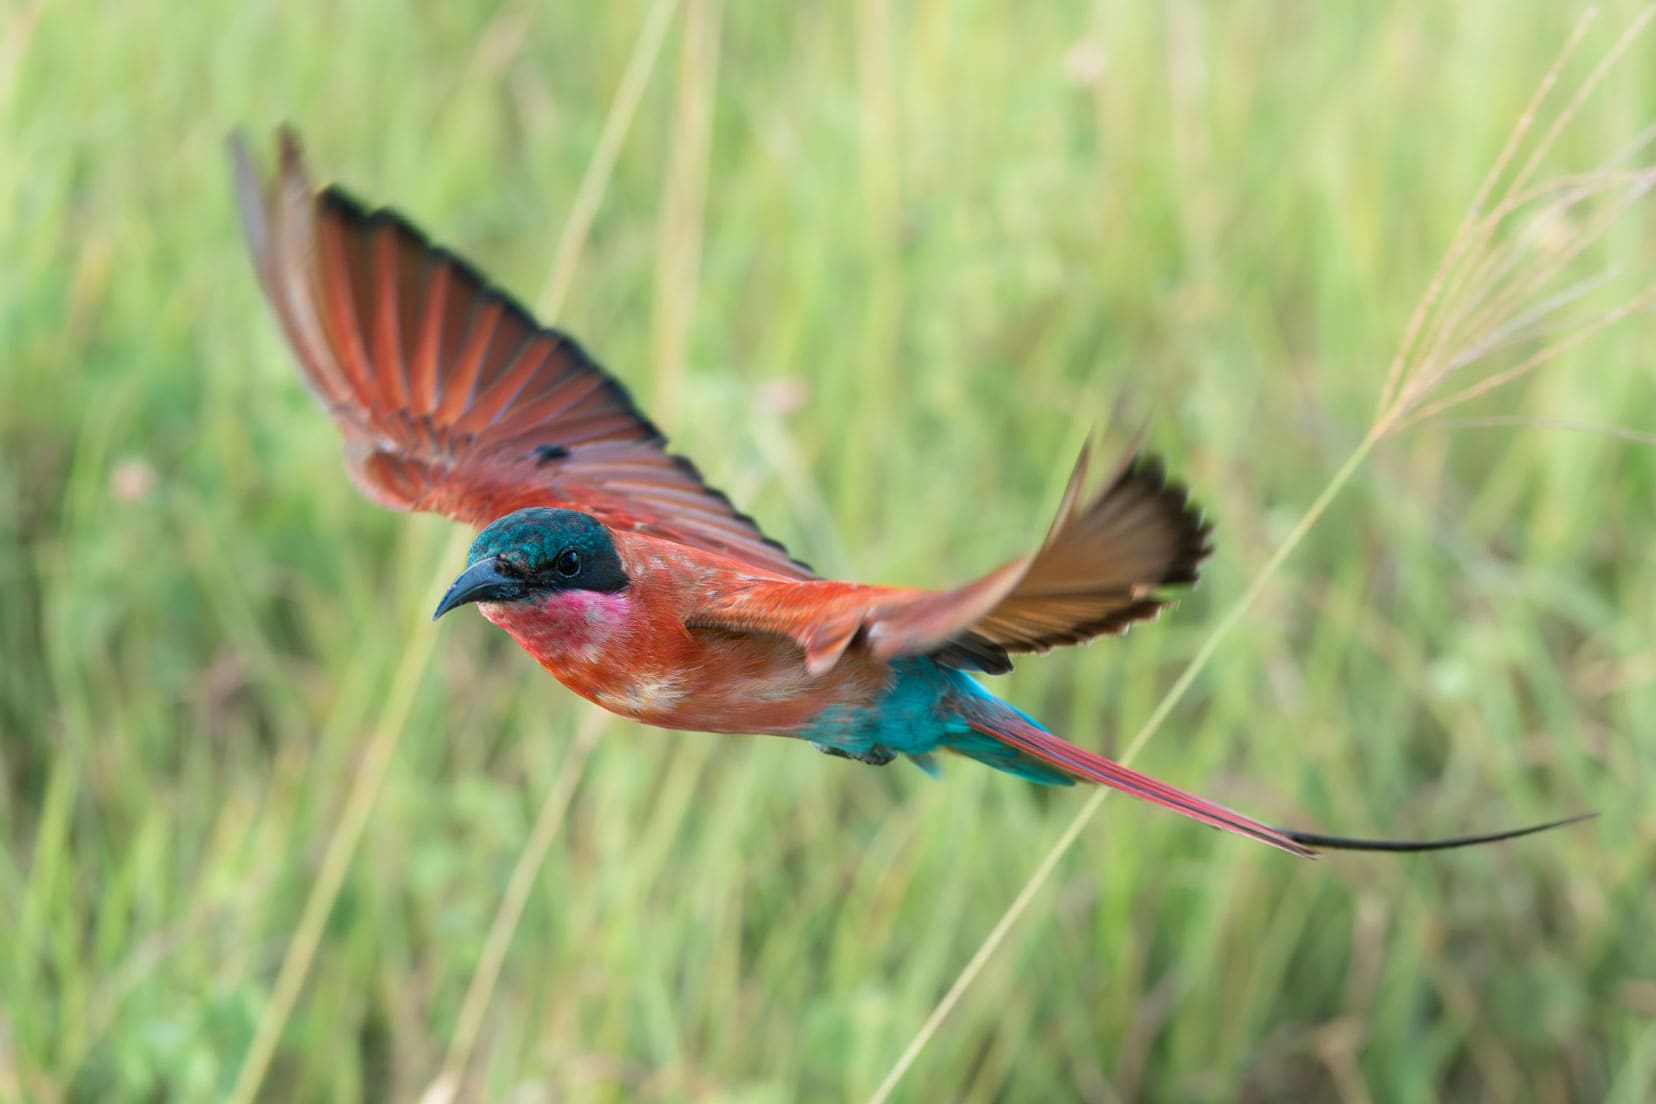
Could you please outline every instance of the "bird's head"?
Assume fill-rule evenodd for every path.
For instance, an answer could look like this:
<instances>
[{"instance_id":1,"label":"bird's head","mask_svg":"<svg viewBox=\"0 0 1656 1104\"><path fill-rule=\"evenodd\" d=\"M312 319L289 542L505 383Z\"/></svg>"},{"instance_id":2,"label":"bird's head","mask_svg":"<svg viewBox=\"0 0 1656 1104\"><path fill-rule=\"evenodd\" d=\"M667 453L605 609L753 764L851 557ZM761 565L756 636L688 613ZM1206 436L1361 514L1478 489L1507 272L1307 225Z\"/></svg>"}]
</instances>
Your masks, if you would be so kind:
<instances>
[{"instance_id":1,"label":"bird's head","mask_svg":"<svg viewBox=\"0 0 1656 1104\"><path fill-rule=\"evenodd\" d=\"M495 520L478 534L468 551L468 565L447 591L434 614L434 620L456 607L475 602L500 603L538 599L554 593L580 590L614 594L627 586L628 580L608 530L597 519L578 511L537 507L519 510Z\"/></svg>"}]
</instances>

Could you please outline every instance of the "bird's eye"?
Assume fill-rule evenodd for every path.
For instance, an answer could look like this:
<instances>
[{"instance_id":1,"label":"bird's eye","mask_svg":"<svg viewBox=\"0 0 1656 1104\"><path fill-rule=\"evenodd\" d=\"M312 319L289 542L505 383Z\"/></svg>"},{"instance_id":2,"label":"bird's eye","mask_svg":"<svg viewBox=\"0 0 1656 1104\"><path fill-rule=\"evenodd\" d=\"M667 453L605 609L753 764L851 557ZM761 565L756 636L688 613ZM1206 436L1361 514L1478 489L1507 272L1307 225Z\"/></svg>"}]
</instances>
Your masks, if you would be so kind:
<instances>
[{"instance_id":1,"label":"bird's eye","mask_svg":"<svg viewBox=\"0 0 1656 1104\"><path fill-rule=\"evenodd\" d=\"M554 564L556 571L566 578L575 576L580 572L582 565L582 560L578 551L572 548L563 550L558 556Z\"/></svg>"}]
</instances>

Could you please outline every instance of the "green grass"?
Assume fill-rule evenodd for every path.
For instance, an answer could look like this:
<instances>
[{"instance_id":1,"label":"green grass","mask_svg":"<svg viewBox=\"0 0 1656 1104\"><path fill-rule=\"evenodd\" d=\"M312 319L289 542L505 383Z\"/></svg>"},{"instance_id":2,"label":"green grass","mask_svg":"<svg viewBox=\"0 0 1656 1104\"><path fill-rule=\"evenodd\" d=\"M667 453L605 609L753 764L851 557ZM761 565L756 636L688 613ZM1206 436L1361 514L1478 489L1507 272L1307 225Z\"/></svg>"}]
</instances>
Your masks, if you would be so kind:
<instances>
[{"instance_id":1,"label":"green grass","mask_svg":"<svg viewBox=\"0 0 1656 1104\"><path fill-rule=\"evenodd\" d=\"M573 750L587 712L477 617L425 622L452 561L445 521L379 512L347 484L334 431L299 385L243 255L221 146L230 128L296 124L318 175L406 211L527 300L545 298L561 233L645 18L645 4L455 6L22 3L0 15L0 1100L219 1100L242 1065L376 727L408 710L387 775L261 1087L268 1099L415 1099L438 1076L487 933L545 795L579 774L482 1022L464 1098L785 1101L867 1099L1083 800L959 763L940 784L903 765L876 772L779 741L670 734L607 722L588 756ZM687 454L797 552L829 573L922 585L963 579L1036 537L1089 426L1140 421L1217 521L1218 553L1177 613L1122 640L1026 663L997 688L1083 743L1119 751L1368 429L1393 349L1480 180L1575 20L1566 5L1220 5L881 4L691 4L673 20L556 314L635 390ZM1276 822L1351 833L1442 835L1597 808L1594 824L1502 847L1428 858L1334 857L1309 865L1125 799L1106 804L897 1088L899 1100L1645 1100L1656 1096L1656 555L1656 450L1556 427L1444 428L1440 423L1384 440L1196 681L1136 765ZM1649 320L1633 320L1451 417L1520 416L1656 428ZM1566 132L1549 171L1594 167L1656 119L1656 39L1644 38ZM1638 210L1589 259L1621 271L1604 302L1652 280L1656 230ZM1632 11L1613 3L1564 75L1577 86ZM427 648L414 695L400 702L392 676Z\"/></svg>"}]
</instances>

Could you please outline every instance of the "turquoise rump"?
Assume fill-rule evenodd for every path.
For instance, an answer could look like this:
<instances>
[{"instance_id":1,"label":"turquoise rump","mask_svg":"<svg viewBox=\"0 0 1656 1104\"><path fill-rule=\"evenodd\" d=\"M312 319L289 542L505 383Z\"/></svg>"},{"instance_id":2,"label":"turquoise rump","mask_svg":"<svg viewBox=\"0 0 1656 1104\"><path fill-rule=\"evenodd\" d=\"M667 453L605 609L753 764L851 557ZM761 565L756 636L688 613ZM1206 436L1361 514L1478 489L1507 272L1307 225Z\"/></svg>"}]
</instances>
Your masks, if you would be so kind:
<instances>
[{"instance_id":1,"label":"turquoise rump","mask_svg":"<svg viewBox=\"0 0 1656 1104\"><path fill-rule=\"evenodd\" d=\"M1026 780L1047 785L1070 786L1075 780L984 732L980 726L1008 715L1044 733L1048 731L1027 714L989 692L972 677L959 669L942 667L928 658L914 657L894 661L892 683L883 695L865 704L833 706L825 710L799 735L824 753L881 765L903 754L932 776L939 773L935 752L953 751Z\"/></svg>"}]
</instances>

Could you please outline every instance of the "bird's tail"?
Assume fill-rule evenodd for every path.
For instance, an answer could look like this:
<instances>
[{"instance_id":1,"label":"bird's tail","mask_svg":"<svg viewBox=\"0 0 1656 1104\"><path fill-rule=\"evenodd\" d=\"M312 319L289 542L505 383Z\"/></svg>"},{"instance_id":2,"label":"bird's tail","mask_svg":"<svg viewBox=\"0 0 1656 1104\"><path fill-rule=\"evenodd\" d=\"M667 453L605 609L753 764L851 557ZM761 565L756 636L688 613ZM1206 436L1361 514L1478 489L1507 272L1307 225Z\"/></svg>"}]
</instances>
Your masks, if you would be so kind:
<instances>
[{"instance_id":1,"label":"bird's tail","mask_svg":"<svg viewBox=\"0 0 1656 1104\"><path fill-rule=\"evenodd\" d=\"M1058 738L1017 709L983 692L981 701L973 700L962 709L973 733L952 740L950 749L986 764L1033 781L1061 785L1077 781L1087 781L1109 786L1216 828L1246 836L1301 857L1315 857L1315 851L1285 833L1215 803L1162 782Z\"/></svg>"},{"instance_id":2,"label":"bird's tail","mask_svg":"<svg viewBox=\"0 0 1656 1104\"><path fill-rule=\"evenodd\" d=\"M1254 839L1298 856L1314 858L1318 850L1401 852L1439 851L1499 842L1591 819L1593 812L1497 832L1430 840L1364 839L1273 827L1128 768L1057 737L1016 708L973 684L971 697L957 706L970 731L950 738L947 748L1006 772L1043 784L1065 785L1084 780L1115 788L1213 827Z\"/></svg>"}]
</instances>

